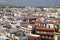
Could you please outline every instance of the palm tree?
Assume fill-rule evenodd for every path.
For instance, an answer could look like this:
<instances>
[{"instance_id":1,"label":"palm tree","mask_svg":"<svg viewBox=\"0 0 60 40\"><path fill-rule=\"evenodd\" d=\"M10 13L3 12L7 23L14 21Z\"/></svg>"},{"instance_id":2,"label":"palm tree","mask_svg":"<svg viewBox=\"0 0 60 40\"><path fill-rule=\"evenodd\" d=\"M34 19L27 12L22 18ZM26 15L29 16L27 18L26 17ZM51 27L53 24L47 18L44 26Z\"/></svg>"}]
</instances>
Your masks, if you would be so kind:
<instances>
[{"instance_id":1,"label":"palm tree","mask_svg":"<svg viewBox=\"0 0 60 40\"><path fill-rule=\"evenodd\" d=\"M59 26L58 24L56 28L55 26L55 32L58 32L59 30Z\"/></svg>"}]
</instances>

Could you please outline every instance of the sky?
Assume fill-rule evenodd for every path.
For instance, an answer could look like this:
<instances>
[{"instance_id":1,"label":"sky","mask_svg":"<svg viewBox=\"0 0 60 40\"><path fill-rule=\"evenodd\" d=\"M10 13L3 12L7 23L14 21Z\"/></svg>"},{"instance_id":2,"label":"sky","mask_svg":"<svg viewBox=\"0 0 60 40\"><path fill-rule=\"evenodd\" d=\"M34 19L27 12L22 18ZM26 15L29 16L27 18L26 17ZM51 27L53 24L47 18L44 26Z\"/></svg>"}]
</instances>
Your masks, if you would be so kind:
<instances>
[{"instance_id":1,"label":"sky","mask_svg":"<svg viewBox=\"0 0 60 40\"><path fill-rule=\"evenodd\" d=\"M0 0L0 5L7 5L20 6L39 6L37 7L44 6L60 6L60 0Z\"/></svg>"}]
</instances>

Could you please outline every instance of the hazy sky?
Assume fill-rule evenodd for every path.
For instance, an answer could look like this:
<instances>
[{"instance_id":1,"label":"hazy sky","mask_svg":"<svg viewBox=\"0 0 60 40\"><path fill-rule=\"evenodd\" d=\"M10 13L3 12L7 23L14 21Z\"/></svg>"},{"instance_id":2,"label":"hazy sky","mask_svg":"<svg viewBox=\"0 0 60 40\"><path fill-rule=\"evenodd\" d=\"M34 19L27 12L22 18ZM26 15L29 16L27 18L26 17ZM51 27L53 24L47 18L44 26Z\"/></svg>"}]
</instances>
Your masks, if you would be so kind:
<instances>
[{"instance_id":1,"label":"hazy sky","mask_svg":"<svg viewBox=\"0 0 60 40\"><path fill-rule=\"evenodd\" d=\"M60 0L0 0L0 5L8 5L21 6L60 6Z\"/></svg>"}]
</instances>

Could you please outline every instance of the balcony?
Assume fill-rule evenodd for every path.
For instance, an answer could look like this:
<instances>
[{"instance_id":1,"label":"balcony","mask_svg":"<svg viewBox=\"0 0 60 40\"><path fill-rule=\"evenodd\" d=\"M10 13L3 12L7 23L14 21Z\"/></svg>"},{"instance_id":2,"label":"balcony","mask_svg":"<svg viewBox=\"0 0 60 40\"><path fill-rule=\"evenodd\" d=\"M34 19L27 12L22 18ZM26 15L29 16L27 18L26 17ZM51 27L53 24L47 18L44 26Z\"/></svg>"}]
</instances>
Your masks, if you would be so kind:
<instances>
[{"instance_id":1,"label":"balcony","mask_svg":"<svg viewBox=\"0 0 60 40\"><path fill-rule=\"evenodd\" d=\"M54 29L52 28L40 27L36 27L36 30L40 30L50 32L54 32Z\"/></svg>"},{"instance_id":2,"label":"balcony","mask_svg":"<svg viewBox=\"0 0 60 40\"><path fill-rule=\"evenodd\" d=\"M54 33L50 33L44 32L41 33L40 31L40 33L36 32L36 34L38 34L42 36L54 36Z\"/></svg>"}]
</instances>

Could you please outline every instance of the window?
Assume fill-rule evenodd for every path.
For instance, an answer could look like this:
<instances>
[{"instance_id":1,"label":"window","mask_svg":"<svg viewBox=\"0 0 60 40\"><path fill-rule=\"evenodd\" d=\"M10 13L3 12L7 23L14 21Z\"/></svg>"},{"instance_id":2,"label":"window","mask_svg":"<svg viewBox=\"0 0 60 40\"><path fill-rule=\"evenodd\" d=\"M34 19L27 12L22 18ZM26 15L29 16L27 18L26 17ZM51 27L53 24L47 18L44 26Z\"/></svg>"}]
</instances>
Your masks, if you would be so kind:
<instances>
[{"instance_id":1,"label":"window","mask_svg":"<svg viewBox=\"0 0 60 40\"><path fill-rule=\"evenodd\" d=\"M49 27L50 29L50 25L48 25Z\"/></svg>"},{"instance_id":2,"label":"window","mask_svg":"<svg viewBox=\"0 0 60 40\"><path fill-rule=\"evenodd\" d=\"M54 24L47 24L47 28L54 28Z\"/></svg>"}]
</instances>

